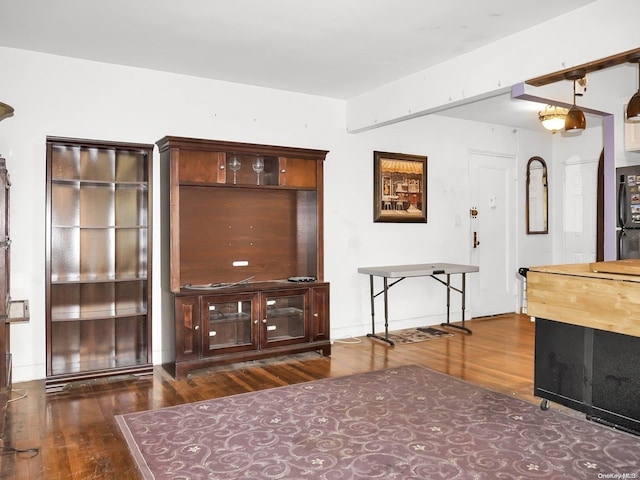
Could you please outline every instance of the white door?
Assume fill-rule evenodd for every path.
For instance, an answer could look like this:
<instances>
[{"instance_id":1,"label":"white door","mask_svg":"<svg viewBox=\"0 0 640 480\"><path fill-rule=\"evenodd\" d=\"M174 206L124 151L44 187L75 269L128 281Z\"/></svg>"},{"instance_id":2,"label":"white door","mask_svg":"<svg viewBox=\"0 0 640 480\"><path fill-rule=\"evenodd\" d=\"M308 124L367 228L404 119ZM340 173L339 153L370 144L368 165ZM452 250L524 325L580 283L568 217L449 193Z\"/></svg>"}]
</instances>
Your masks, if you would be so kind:
<instances>
[{"instance_id":1,"label":"white door","mask_svg":"<svg viewBox=\"0 0 640 480\"><path fill-rule=\"evenodd\" d=\"M470 218L470 235L471 263L479 267L480 272L468 275L470 316L478 317L516 311L517 302L515 253L516 209L517 205L516 190L516 157L472 152L469 158L469 175L471 207L477 209L477 216Z\"/></svg>"},{"instance_id":2,"label":"white door","mask_svg":"<svg viewBox=\"0 0 640 480\"><path fill-rule=\"evenodd\" d=\"M597 229L597 182L598 160L581 163L566 162L564 166L563 255L563 263L588 263L596 260Z\"/></svg>"}]
</instances>

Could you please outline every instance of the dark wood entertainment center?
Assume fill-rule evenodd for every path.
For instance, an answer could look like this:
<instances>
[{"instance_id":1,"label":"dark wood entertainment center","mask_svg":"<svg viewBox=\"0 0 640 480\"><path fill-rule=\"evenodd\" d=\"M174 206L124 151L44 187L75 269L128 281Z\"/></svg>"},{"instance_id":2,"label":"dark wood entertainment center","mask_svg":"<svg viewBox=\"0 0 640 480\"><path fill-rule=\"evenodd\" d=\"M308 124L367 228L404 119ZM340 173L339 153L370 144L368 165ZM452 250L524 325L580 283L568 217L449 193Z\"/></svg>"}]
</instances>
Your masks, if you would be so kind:
<instances>
[{"instance_id":1,"label":"dark wood entertainment center","mask_svg":"<svg viewBox=\"0 0 640 480\"><path fill-rule=\"evenodd\" d=\"M323 280L323 164L328 151L166 136L157 142L160 152L163 213L162 253L164 270L163 303L168 310L173 305L172 329L175 335L175 360L164 366L178 378L186 376L190 370L224 364L308 351L317 351L330 356L331 348L329 326L329 284Z\"/></svg>"}]
</instances>

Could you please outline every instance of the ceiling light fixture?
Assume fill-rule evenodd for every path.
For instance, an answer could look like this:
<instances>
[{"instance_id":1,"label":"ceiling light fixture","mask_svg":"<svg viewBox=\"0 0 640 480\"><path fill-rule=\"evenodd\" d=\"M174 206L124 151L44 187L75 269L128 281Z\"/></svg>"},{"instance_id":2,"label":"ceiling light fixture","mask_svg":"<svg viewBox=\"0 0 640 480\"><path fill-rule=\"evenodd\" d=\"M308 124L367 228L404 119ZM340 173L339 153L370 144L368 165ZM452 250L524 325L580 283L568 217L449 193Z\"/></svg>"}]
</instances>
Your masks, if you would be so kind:
<instances>
[{"instance_id":1,"label":"ceiling light fixture","mask_svg":"<svg viewBox=\"0 0 640 480\"><path fill-rule=\"evenodd\" d=\"M12 116L14 112L14 109L10 106L4 103L0 102L0 120L2 120L5 118Z\"/></svg>"},{"instance_id":2,"label":"ceiling light fixture","mask_svg":"<svg viewBox=\"0 0 640 480\"><path fill-rule=\"evenodd\" d=\"M586 119L584 113L576 105L576 82L584 77L585 73L584 68L565 73L565 78L573 81L573 105L567 114L564 126L564 132L572 134L578 134L585 130L586 126Z\"/></svg>"},{"instance_id":3,"label":"ceiling light fixture","mask_svg":"<svg viewBox=\"0 0 640 480\"><path fill-rule=\"evenodd\" d=\"M569 110L562 107L547 105L543 111L538 112L539 119L545 129L555 133L560 130L565 126L565 119Z\"/></svg>"},{"instance_id":4,"label":"ceiling light fixture","mask_svg":"<svg viewBox=\"0 0 640 480\"><path fill-rule=\"evenodd\" d=\"M626 117L627 120L633 122L640 122L640 52L636 52L628 57L629 62L638 64L639 80L639 88L637 92L633 95L629 102L627 106Z\"/></svg>"}]
</instances>

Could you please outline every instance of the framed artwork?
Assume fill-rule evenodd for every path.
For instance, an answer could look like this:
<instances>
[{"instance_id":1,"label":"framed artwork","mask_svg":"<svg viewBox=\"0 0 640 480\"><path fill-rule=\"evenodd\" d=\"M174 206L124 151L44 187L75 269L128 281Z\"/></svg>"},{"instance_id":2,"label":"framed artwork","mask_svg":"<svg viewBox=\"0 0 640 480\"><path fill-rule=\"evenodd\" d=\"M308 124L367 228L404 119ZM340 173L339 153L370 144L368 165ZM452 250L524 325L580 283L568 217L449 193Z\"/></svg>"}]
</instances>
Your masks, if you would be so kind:
<instances>
[{"instance_id":1,"label":"framed artwork","mask_svg":"<svg viewBox=\"0 0 640 480\"><path fill-rule=\"evenodd\" d=\"M427 223L427 156L422 156L374 151L374 222Z\"/></svg>"}]
</instances>

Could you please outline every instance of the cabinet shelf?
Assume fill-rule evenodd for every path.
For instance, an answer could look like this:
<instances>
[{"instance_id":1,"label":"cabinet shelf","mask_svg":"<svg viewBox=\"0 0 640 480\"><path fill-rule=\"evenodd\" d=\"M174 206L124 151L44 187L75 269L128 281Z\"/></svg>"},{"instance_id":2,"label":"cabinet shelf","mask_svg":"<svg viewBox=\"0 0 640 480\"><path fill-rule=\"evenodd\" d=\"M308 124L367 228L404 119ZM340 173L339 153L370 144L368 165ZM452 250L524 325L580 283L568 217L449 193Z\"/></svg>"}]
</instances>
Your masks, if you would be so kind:
<instances>
[{"instance_id":1,"label":"cabinet shelf","mask_svg":"<svg viewBox=\"0 0 640 480\"><path fill-rule=\"evenodd\" d=\"M267 315L275 317L284 317L299 316L305 312L301 309L293 307L277 308L271 308L267 307Z\"/></svg>"},{"instance_id":2,"label":"cabinet shelf","mask_svg":"<svg viewBox=\"0 0 640 480\"><path fill-rule=\"evenodd\" d=\"M65 322L97 320L110 320L119 318L143 316L147 314L146 309L140 310L132 308L126 308L124 309L120 309L116 311L96 311L79 313L61 313L52 315L51 322Z\"/></svg>"},{"instance_id":3,"label":"cabinet shelf","mask_svg":"<svg viewBox=\"0 0 640 480\"><path fill-rule=\"evenodd\" d=\"M52 275L51 285L85 284L95 284L106 283L104 284L127 282L147 282L147 276L123 276L119 277L111 276L93 278L87 275L81 276L71 276L55 278Z\"/></svg>"},{"instance_id":4,"label":"cabinet shelf","mask_svg":"<svg viewBox=\"0 0 640 480\"><path fill-rule=\"evenodd\" d=\"M315 191L316 187L306 187L283 185L263 185L243 184L239 184L211 182L182 181L178 184L181 186L204 187L239 189L244 189L267 190L271 189L278 190L300 190Z\"/></svg>"},{"instance_id":5,"label":"cabinet shelf","mask_svg":"<svg viewBox=\"0 0 640 480\"><path fill-rule=\"evenodd\" d=\"M92 186L108 188L131 188L142 189L144 190L148 188L148 181L126 181L104 180L86 180L62 178L52 178L50 183L54 184L80 186Z\"/></svg>"},{"instance_id":6,"label":"cabinet shelf","mask_svg":"<svg viewBox=\"0 0 640 480\"><path fill-rule=\"evenodd\" d=\"M246 321L251 319L251 315L244 313L229 313L225 314L209 313L209 322L216 325L223 324L231 324L235 323L239 321Z\"/></svg>"},{"instance_id":7,"label":"cabinet shelf","mask_svg":"<svg viewBox=\"0 0 640 480\"><path fill-rule=\"evenodd\" d=\"M67 229L90 230L114 230L119 229L124 230L128 229L133 230L147 229L149 227L146 225L132 225L128 226L124 225L113 225L95 226L73 225L52 225L51 229Z\"/></svg>"}]
</instances>

